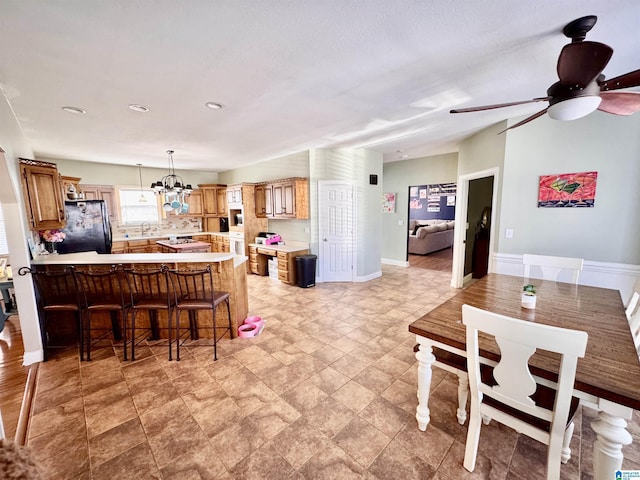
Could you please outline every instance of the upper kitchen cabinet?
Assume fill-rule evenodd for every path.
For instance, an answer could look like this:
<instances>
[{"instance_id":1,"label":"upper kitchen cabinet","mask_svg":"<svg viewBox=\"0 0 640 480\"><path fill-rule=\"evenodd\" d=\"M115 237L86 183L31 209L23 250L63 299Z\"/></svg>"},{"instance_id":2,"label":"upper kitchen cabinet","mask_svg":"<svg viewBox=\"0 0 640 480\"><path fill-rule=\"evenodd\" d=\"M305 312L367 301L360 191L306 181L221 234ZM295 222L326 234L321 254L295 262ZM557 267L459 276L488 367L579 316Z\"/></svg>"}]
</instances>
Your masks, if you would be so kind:
<instances>
[{"instance_id":1,"label":"upper kitchen cabinet","mask_svg":"<svg viewBox=\"0 0 640 480\"><path fill-rule=\"evenodd\" d=\"M242 203L243 199L242 196L242 187L241 183L236 185L231 185L227 186L226 192L227 206L230 209L237 209L242 208Z\"/></svg>"},{"instance_id":2,"label":"upper kitchen cabinet","mask_svg":"<svg viewBox=\"0 0 640 480\"><path fill-rule=\"evenodd\" d=\"M198 190L193 190L189 196L186 201L189 205L188 216L197 217L202 217L204 212L203 205L203 195L202 191Z\"/></svg>"},{"instance_id":3,"label":"upper kitchen cabinet","mask_svg":"<svg viewBox=\"0 0 640 480\"><path fill-rule=\"evenodd\" d=\"M227 213L226 202L224 201L226 193L226 185L210 184L198 184L202 193L202 202L203 216L226 217Z\"/></svg>"},{"instance_id":4,"label":"upper kitchen cabinet","mask_svg":"<svg viewBox=\"0 0 640 480\"><path fill-rule=\"evenodd\" d=\"M109 185L79 184L80 190L83 194L85 200L103 200L107 208L110 219L112 222L117 219L117 212L115 194L115 190L113 186Z\"/></svg>"},{"instance_id":5,"label":"upper kitchen cabinet","mask_svg":"<svg viewBox=\"0 0 640 480\"><path fill-rule=\"evenodd\" d=\"M219 217L227 217L227 203L226 199L227 199L226 195L227 195L226 187L219 187L216 189L217 197L217 211Z\"/></svg>"},{"instance_id":6,"label":"upper kitchen cabinet","mask_svg":"<svg viewBox=\"0 0 640 480\"><path fill-rule=\"evenodd\" d=\"M62 190L63 200L73 200L78 199L81 191L79 183L82 179L78 177L60 176L60 181Z\"/></svg>"},{"instance_id":7,"label":"upper kitchen cabinet","mask_svg":"<svg viewBox=\"0 0 640 480\"><path fill-rule=\"evenodd\" d=\"M65 224L65 217L60 178L56 164L40 161L20 158L20 165L23 191L29 224L31 230L61 229Z\"/></svg>"},{"instance_id":8,"label":"upper kitchen cabinet","mask_svg":"<svg viewBox=\"0 0 640 480\"><path fill-rule=\"evenodd\" d=\"M305 178L290 178L256 185L256 215L260 217L283 219L309 219L308 180Z\"/></svg>"}]
</instances>

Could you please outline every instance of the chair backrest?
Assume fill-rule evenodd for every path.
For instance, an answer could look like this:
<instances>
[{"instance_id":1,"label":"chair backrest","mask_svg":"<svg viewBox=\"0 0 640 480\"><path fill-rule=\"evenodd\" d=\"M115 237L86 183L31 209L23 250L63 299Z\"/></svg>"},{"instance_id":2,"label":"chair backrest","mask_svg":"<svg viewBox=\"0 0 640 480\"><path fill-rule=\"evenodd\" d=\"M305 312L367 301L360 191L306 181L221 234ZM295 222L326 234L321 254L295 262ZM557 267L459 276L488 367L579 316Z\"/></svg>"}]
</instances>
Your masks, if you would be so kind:
<instances>
[{"instance_id":1,"label":"chair backrest","mask_svg":"<svg viewBox=\"0 0 640 480\"><path fill-rule=\"evenodd\" d=\"M83 306L88 307L98 304L114 304L125 305L125 297L129 298L129 294L125 288L125 282L122 281L122 270L113 264L107 271L79 271L74 268L72 270L75 276Z\"/></svg>"},{"instance_id":2,"label":"chair backrest","mask_svg":"<svg viewBox=\"0 0 640 480\"><path fill-rule=\"evenodd\" d=\"M157 300L164 300L169 306L171 294L168 277L168 268L165 266L147 270L135 269L124 269L125 278L126 278L129 291L131 295L131 299L134 304L139 300L153 298Z\"/></svg>"},{"instance_id":3,"label":"chair backrest","mask_svg":"<svg viewBox=\"0 0 640 480\"><path fill-rule=\"evenodd\" d=\"M214 280L210 264L205 269L183 270L169 270L169 276L171 285L175 295L175 300L179 303L194 300L210 302L213 304L214 298Z\"/></svg>"},{"instance_id":4,"label":"chair backrest","mask_svg":"<svg viewBox=\"0 0 640 480\"><path fill-rule=\"evenodd\" d=\"M579 258L550 256L530 254L523 254L524 274L524 278L540 278L544 280L563 281L568 279L568 283L578 284L580 271L583 269L584 260ZM532 271L541 271L541 276L531 276Z\"/></svg>"},{"instance_id":5,"label":"chair backrest","mask_svg":"<svg viewBox=\"0 0 640 480\"><path fill-rule=\"evenodd\" d=\"M470 388L473 399L486 395L507 406L551 423L551 429L547 437L536 438L548 444L550 438L562 438L568 418L578 358L584 356L588 337L586 332L566 329L520 320L480 309L464 304L462 310L463 322L466 326L467 358ZM529 369L528 360L538 349L560 354L562 359L559 365L557 391L553 410L548 410L536 405L530 397L537 390L537 385ZM481 376L479 348L479 331L494 337L500 349L501 359L492 372L496 384L485 383ZM525 430L520 430L522 422L504 413L496 415L491 407L484 407L481 403L481 412L524 433L529 433Z\"/></svg>"},{"instance_id":6,"label":"chair backrest","mask_svg":"<svg viewBox=\"0 0 640 480\"><path fill-rule=\"evenodd\" d=\"M632 294L627 304L625 311L627 318L631 321L631 315L638 310L638 306L640 302L640 277L635 281L633 289Z\"/></svg>"},{"instance_id":7,"label":"chair backrest","mask_svg":"<svg viewBox=\"0 0 640 480\"><path fill-rule=\"evenodd\" d=\"M640 356L640 277L635 283L633 292L625 311L630 326L630 330L638 353Z\"/></svg>"},{"instance_id":8,"label":"chair backrest","mask_svg":"<svg viewBox=\"0 0 640 480\"><path fill-rule=\"evenodd\" d=\"M43 308L66 304L71 305L79 305L79 298L77 284L71 269L67 268L62 271L46 271L30 269L35 288L38 301Z\"/></svg>"}]
</instances>

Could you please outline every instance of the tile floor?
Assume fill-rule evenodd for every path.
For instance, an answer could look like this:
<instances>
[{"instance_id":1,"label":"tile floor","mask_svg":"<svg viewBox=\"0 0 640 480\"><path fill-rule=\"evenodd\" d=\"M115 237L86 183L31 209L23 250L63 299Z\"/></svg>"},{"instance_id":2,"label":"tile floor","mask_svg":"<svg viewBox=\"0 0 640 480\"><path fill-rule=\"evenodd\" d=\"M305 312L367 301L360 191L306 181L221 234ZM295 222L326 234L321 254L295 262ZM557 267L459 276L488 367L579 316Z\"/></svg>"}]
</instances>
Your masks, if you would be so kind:
<instances>
[{"instance_id":1,"label":"tile floor","mask_svg":"<svg viewBox=\"0 0 640 480\"><path fill-rule=\"evenodd\" d=\"M58 353L41 366L28 443L52 479L346 479L543 479L545 448L493 422L482 429L480 454L474 474L462 468L466 427L455 422L456 379L435 368L431 401L432 421L426 432L418 431L415 420L417 366L412 349L416 339L406 330L409 323L456 293L449 287L450 269L382 267L383 277L366 283L346 284L319 284L309 289L285 286L265 277L249 276L250 313L267 319L266 328L258 338L221 341L218 361L213 363L211 348L184 348L181 362L167 362L165 348L139 348L136 362L122 362L119 347L96 350L93 361L80 363L75 350ZM585 408L579 416L572 444L573 457L562 470L562 479L591 479L591 451L594 435L588 424L595 413ZM636 445L625 450L625 469L640 469L640 418L637 414L630 428Z\"/></svg>"}]
</instances>

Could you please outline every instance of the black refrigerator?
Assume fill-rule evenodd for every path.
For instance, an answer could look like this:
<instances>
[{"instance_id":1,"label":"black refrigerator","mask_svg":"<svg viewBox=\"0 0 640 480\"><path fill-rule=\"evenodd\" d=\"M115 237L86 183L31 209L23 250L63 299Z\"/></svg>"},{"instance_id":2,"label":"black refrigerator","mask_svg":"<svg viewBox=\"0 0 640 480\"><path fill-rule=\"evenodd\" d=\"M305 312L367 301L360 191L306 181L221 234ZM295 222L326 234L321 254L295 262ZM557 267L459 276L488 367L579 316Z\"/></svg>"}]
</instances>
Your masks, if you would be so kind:
<instances>
[{"instance_id":1,"label":"black refrigerator","mask_svg":"<svg viewBox=\"0 0 640 480\"><path fill-rule=\"evenodd\" d=\"M103 200L82 200L78 201L65 201L66 226L62 230L66 235L63 241L56 245L59 254L93 251L100 253L111 253L112 243L112 234L107 207Z\"/></svg>"}]
</instances>

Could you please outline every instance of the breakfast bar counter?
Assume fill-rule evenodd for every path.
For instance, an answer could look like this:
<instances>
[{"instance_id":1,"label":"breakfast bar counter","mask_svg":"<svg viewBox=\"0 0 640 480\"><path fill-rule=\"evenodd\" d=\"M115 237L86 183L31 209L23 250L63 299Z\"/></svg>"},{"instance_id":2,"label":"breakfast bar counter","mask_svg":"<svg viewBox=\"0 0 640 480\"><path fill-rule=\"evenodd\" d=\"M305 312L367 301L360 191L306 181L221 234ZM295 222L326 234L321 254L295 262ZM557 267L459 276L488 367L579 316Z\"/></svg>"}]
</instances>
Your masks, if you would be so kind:
<instances>
[{"instance_id":1,"label":"breakfast bar counter","mask_svg":"<svg viewBox=\"0 0 640 480\"><path fill-rule=\"evenodd\" d=\"M126 254L99 254L95 252L85 252L81 253L37 256L31 263L32 268L53 271L72 266L78 270L91 271L102 271L114 265L120 265L124 268L145 269L159 268L164 265L171 269L186 270L193 270L205 268L211 264L216 290L229 292L232 323L232 335L235 336L238 326L242 324L248 313L247 273L246 269L247 257L230 253L148 253ZM227 322L226 315L226 308L218 309L216 323L223 325ZM205 317L203 311L203 326L211 323L211 318ZM207 330L203 328L203 336L208 336Z\"/></svg>"}]
</instances>

